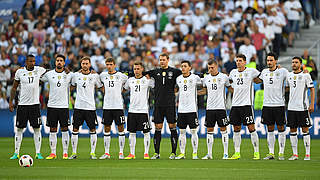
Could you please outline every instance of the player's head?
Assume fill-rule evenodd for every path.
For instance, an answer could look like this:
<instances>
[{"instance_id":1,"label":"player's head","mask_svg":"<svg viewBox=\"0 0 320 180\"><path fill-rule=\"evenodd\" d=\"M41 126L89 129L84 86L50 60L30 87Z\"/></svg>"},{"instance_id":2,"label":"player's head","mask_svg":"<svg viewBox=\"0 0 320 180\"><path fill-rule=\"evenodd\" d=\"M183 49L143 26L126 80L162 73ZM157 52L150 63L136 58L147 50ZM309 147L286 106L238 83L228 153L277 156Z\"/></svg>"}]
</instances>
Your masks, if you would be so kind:
<instances>
[{"instance_id":1,"label":"player's head","mask_svg":"<svg viewBox=\"0 0 320 180\"><path fill-rule=\"evenodd\" d=\"M91 66L91 62L90 57L86 56L85 56L81 58L80 62L82 70L87 71L89 70Z\"/></svg>"},{"instance_id":2,"label":"player's head","mask_svg":"<svg viewBox=\"0 0 320 180\"><path fill-rule=\"evenodd\" d=\"M292 58L292 69L293 71L297 71L301 69L302 63L302 59L299 57L296 56Z\"/></svg>"},{"instance_id":3,"label":"player's head","mask_svg":"<svg viewBox=\"0 0 320 180\"><path fill-rule=\"evenodd\" d=\"M242 54L238 54L237 56L236 54L236 65L238 69L242 69L245 68L246 62L246 56Z\"/></svg>"},{"instance_id":4,"label":"player's head","mask_svg":"<svg viewBox=\"0 0 320 180\"><path fill-rule=\"evenodd\" d=\"M218 66L217 62L213 59L209 59L208 64L208 72L212 75L213 75L217 74L218 70Z\"/></svg>"},{"instance_id":5,"label":"player's head","mask_svg":"<svg viewBox=\"0 0 320 180\"><path fill-rule=\"evenodd\" d=\"M106 58L105 62L107 70L108 70L108 72L112 73L115 69L116 65L115 64L115 60L111 57L107 57L109 58Z\"/></svg>"},{"instance_id":6,"label":"player's head","mask_svg":"<svg viewBox=\"0 0 320 180\"><path fill-rule=\"evenodd\" d=\"M57 69L62 69L65 65L65 56L60 54L58 54L55 59L55 65Z\"/></svg>"},{"instance_id":7,"label":"player's head","mask_svg":"<svg viewBox=\"0 0 320 180\"><path fill-rule=\"evenodd\" d=\"M136 78L138 78L142 77L142 72L144 71L144 67L142 62L140 61L135 61L134 64L133 68L134 72Z\"/></svg>"},{"instance_id":8,"label":"player's head","mask_svg":"<svg viewBox=\"0 0 320 180\"><path fill-rule=\"evenodd\" d=\"M278 57L275 53L271 52L269 54L268 52L266 59L268 68L273 69L276 67L278 59Z\"/></svg>"},{"instance_id":9,"label":"player's head","mask_svg":"<svg viewBox=\"0 0 320 180\"><path fill-rule=\"evenodd\" d=\"M163 69L164 69L168 68L169 56L167 53L162 53L161 55L160 53L159 59L160 63L160 67Z\"/></svg>"},{"instance_id":10,"label":"player's head","mask_svg":"<svg viewBox=\"0 0 320 180\"><path fill-rule=\"evenodd\" d=\"M189 74L189 73L191 69L191 65L190 61L187 61L185 60L181 62L181 66L182 74Z\"/></svg>"},{"instance_id":11,"label":"player's head","mask_svg":"<svg viewBox=\"0 0 320 180\"><path fill-rule=\"evenodd\" d=\"M26 68L29 69L33 69L35 65L35 56L31 54L29 54L26 59Z\"/></svg>"}]
</instances>

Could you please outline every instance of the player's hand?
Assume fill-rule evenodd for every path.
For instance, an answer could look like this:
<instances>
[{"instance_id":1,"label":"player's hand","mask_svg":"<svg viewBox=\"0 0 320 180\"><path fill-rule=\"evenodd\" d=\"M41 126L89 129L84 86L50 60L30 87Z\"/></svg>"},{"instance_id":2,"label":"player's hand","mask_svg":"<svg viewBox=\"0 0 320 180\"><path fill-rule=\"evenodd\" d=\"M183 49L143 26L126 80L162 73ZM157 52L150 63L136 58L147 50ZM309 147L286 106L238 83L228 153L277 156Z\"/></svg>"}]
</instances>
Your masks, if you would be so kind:
<instances>
[{"instance_id":1,"label":"player's hand","mask_svg":"<svg viewBox=\"0 0 320 180\"><path fill-rule=\"evenodd\" d=\"M94 74L98 73L94 70L91 70L92 75L93 74Z\"/></svg>"},{"instance_id":2,"label":"player's hand","mask_svg":"<svg viewBox=\"0 0 320 180\"><path fill-rule=\"evenodd\" d=\"M277 66L280 70L281 66L279 63Z\"/></svg>"},{"instance_id":3,"label":"player's hand","mask_svg":"<svg viewBox=\"0 0 320 180\"><path fill-rule=\"evenodd\" d=\"M69 74L70 72L70 70L67 66L64 70L66 74Z\"/></svg>"},{"instance_id":4,"label":"player's hand","mask_svg":"<svg viewBox=\"0 0 320 180\"><path fill-rule=\"evenodd\" d=\"M309 73L309 71L305 68L304 70L303 68L303 73Z\"/></svg>"},{"instance_id":5,"label":"player's hand","mask_svg":"<svg viewBox=\"0 0 320 180\"><path fill-rule=\"evenodd\" d=\"M144 76L148 79L150 79L150 75L148 74L147 74Z\"/></svg>"},{"instance_id":6,"label":"player's hand","mask_svg":"<svg viewBox=\"0 0 320 180\"><path fill-rule=\"evenodd\" d=\"M9 108L10 112L13 112L14 110L14 106L12 102L9 102Z\"/></svg>"},{"instance_id":7,"label":"player's hand","mask_svg":"<svg viewBox=\"0 0 320 180\"><path fill-rule=\"evenodd\" d=\"M310 113L314 112L314 105L312 104L310 104L309 109L308 109Z\"/></svg>"}]
</instances>

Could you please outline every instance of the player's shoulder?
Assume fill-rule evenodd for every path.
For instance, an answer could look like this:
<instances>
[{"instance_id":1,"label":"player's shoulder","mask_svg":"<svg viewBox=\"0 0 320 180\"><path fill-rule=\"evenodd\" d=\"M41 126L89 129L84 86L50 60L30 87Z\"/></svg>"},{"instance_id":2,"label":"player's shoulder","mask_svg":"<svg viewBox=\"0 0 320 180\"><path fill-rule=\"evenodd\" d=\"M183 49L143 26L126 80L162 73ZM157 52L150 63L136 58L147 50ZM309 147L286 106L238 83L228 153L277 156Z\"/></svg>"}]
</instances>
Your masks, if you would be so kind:
<instances>
[{"instance_id":1,"label":"player's shoulder","mask_svg":"<svg viewBox=\"0 0 320 180\"><path fill-rule=\"evenodd\" d=\"M224 73L220 72L219 72L218 76L224 78L228 78L228 75Z\"/></svg>"}]
</instances>

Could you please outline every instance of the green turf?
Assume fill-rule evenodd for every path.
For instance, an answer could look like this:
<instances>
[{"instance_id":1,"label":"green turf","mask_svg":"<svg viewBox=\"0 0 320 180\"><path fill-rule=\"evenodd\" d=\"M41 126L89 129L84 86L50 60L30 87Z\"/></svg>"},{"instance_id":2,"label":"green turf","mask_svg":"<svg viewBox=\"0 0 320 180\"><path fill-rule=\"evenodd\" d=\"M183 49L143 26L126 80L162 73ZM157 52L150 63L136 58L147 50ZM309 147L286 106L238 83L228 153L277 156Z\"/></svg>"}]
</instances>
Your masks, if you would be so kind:
<instances>
[{"instance_id":1,"label":"green turf","mask_svg":"<svg viewBox=\"0 0 320 180\"><path fill-rule=\"evenodd\" d=\"M312 161L303 161L304 151L303 141L299 138L299 150L300 160L292 162L287 160L283 161L274 160L270 161L260 160L256 161L252 160L253 150L250 139L242 139L241 152L242 157L241 160L221 160L223 151L221 139L215 139L214 148L214 160L190 160L192 147L189 138L187 141L187 160L169 160L168 157L171 150L170 139L162 139L161 148L161 160L143 160L143 139L137 139L136 152L137 160L117 160L118 150L118 138L112 138L111 150L112 160L90 160L89 155L90 149L89 138L79 138L78 149L79 160L62 160L62 151L61 139L58 139L57 153L58 155L58 160L35 160L33 168L20 168L17 160L8 160L14 149L14 138L0 138L0 179L85 179L219 179L304 179L320 179L320 175L319 171L320 165L320 140L312 140L311 145ZM20 154L31 154L34 158L34 147L32 138L24 138ZM203 157L207 151L205 139L199 139L199 149L198 153L199 157ZM50 153L48 142L48 138L44 138L42 142L42 152L45 157ZM96 155L99 156L104 153L103 138L98 138ZM266 140L260 138L260 150L262 157L267 153ZM291 154L291 149L289 140L288 139L285 154L287 159ZM233 151L232 138L229 143L229 154L232 155ZM125 155L128 155L129 146L126 138ZM153 145L150 148L151 156L153 152ZM276 152L279 149L276 142ZM71 145L68 150L71 154Z\"/></svg>"}]
</instances>

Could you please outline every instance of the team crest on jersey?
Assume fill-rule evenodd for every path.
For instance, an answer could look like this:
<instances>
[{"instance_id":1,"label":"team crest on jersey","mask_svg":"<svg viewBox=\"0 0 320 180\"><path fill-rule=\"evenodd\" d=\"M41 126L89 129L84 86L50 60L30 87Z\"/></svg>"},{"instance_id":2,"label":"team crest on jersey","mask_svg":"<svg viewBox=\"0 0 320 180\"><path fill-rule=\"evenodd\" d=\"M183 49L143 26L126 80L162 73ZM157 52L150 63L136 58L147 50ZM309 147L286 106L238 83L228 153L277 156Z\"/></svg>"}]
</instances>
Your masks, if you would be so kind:
<instances>
[{"instance_id":1,"label":"team crest on jersey","mask_svg":"<svg viewBox=\"0 0 320 180\"><path fill-rule=\"evenodd\" d=\"M62 79L61 78L61 76L58 76L58 80Z\"/></svg>"},{"instance_id":2,"label":"team crest on jersey","mask_svg":"<svg viewBox=\"0 0 320 180\"><path fill-rule=\"evenodd\" d=\"M28 75L31 76L32 76L32 72L29 72Z\"/></svg>"},{"instance_id":3,"label":"team crest on jersey","mask_svg":"<svg viewBox=\"0 0 320 180\"><path fill-rule=\"evenodd\" d=\"M242 74L239 74L240 79L242 76Z\"/></svg>"},{"instance_id":4,"label":"team crest on jersey","mask_svg":"<svg viewBox=\"0 0 320 180\"><path fill-rule=\"evenodd\" d=\"M295 81L297 77L295 76L293 78Z\"/></svg>"},{"instance_id":5,"label":"team crest on jersey","mask_svg":"<svg viewBox=\"0 0 320 180\"><path fill-rule=\"evenodd\" d=\"M184 80L184 84L188 83L187 82L187 80Z\"/></svg>"},{"instance_id":6,"label":"team crest on jersey","mask_svg":"<svg viewBox=\"0 0 320 180\"><path fill-rule=\"evenodd\" d=\"M140 80L137 80L137 84L140 84Z\"/></svg>"},{"instance_id":7,"label":"team crest on jersey","mask_svg":"<svg viewBox=\"0 0 320 180\"><path fill-rule=\"evenodd\" d=\"M113 80L113 76L110 76L110 79Z\"/></svg>"},{"instance_id":8,"label":"team crest on jersey","mask_svg":"<svg viewBox=\"0 0 320 180\"><path fill-rule=\"evenodd\" d=\"M213 80L213 83L217 82L216 81L215 77Z\"/></svg>"},{"instance_id":9,"label":"team crest on jersey","mask_svg":"<svg viewBox=\"0 0 320 180\"><path fill-rule=\"evenodd\" d=\"M271 71L270 76L273 76L273 72L272 73Z\"/></svg>"},{"instance_id":10,"label":"team crest on jersey","mask_svg":"<svg viewBox=\"0 0 320 180\"><path fill-rule=\"evenodd\" d=\"M86 81L87 79L87 77L83 77L83 80Z\"/></svg>"}]
</instances>

